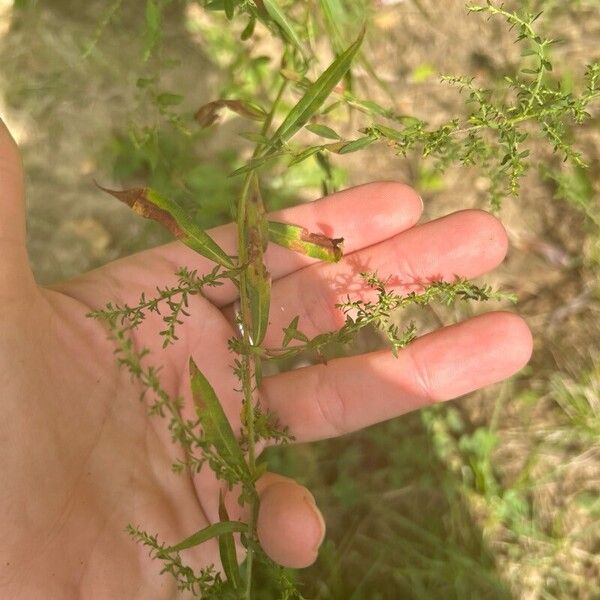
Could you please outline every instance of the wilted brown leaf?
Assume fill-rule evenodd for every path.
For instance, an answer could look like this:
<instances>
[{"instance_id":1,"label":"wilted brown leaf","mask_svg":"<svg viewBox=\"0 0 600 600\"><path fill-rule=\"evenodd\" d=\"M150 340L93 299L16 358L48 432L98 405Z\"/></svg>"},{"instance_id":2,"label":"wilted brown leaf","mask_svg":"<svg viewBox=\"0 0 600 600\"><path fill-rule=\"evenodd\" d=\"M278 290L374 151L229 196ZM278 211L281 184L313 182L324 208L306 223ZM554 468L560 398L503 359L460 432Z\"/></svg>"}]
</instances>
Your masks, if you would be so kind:
<instances>
[{"instance_id":1,"label":"wilted brown leaf","mask_svg":"<svg viewBox=\"0 0 600 600\"><path fill-rule=\"evenodd\" d=\"M269 237L271 241L289 249L324 261L333 262L337 262L343 257L343 238L330 238L322 234L309 232L306 228L300 226L270 221L268 224L269 233Z\"/></svg>"},{"instance_id":2,"label":"wilted brown leaf","mask_svg":"<svg viewBox=\"0 0 600 600\"><path fill-rule=\"evenodd\" d=\"M134 188L123 190L113 190L105 188L96 182L98 188L110 194L128 206L136 213L145 218L155 220L168 229L173 236L198 253L227 268L234 267L231 259L209 235L200 227L194 221L181 207L174 202L162 196L151 188Z\"/></svg>"},{"instance_id":3,"label":"wilted brown leaf","mask_svg":"<svg viewBox=\"0 0 600 600\"><path fill-rule=\"evenodd\" d=\"M241 116L254 120L263 120L266 116L265 112L259 105L247 101L237 100L231 100L222 99L210 102L200 107L197 111L194 116L201 128L207 128L214 124L219 118L221 109L226 108Z\"/></svg>"},{"instance_id":4,"label":"wilted brown leaf","mask_svg":"<svg viewBox=\"0 0 600 600\"><path fill-rule=\"evenodd\" d=\"M160 208L151 202L148 197L150 190L149 188L132 188L124 190L113 190L106 188L95 182L96 186L103 191L108 193L128 206L137 214L143 217L157 221L166 228L174 236L178 238L182 237L184 232L179 226L173 216L169 214L166 210Z\"/></svg>"}]
</instances>

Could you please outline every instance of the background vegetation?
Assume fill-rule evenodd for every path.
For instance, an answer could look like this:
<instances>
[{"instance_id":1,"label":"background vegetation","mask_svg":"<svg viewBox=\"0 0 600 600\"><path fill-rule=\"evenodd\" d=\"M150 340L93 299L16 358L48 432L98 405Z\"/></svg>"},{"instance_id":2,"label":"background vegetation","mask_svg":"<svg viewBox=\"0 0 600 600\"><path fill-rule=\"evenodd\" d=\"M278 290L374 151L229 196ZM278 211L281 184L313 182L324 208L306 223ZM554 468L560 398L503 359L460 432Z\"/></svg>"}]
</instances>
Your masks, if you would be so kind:
<instances>
[{"instance_id":1,"label":"background vegetation","mask_svg":"<svg viewBox=\"0 0 600 600\"><path fill-rule=\"evenodd\" d=\"M315 492L330 529L317 565L296 575L307 598L597 598L600 573L600 411L599 312L600 210L597 193L600 182L600 112L596 102L583 126L563 131L590 167L567 163L541 140L530 145L537 166L526 173L517 198L505 198L499 212L513 242L507 262L487 281L518 293L517 309L535 330L536 350L531 365L512 380L455 403L434 407L338 440L270 451L271 468L298 478ZM196 2L149 2L157 11L132 0L80 3L69 0L0 2L0 110L22 144L29 178L29 247L38 280L50 283L167 239L160 227L138 219L94 189L92 177L124 187L146 183L184 204L207 227L230 219L239 181L227 175L248 160L250 147L237 135L252 128L234 114L225 114L218 128L200 129L191 116L205 102L226 96L258 99L270 93L282 46L260 22L250 43L238 41L245 22L230 22L219 12L207 12ZM440 74L467 77L491 90L500 90L523 66L522 49L504 21L466 12L462 1L407 0L398 2L364 2L296 2L297 15L324 5L344 8L323 18L310 41L316 52L329 56L357 35L365 14L371 23L363 54L353 71L351 90L401 115L412 115L437 126L472 114L467 92L440 82ZM380 178L400 179L414 185L425 198L426 219L467 207L489 208L494 184L482 168L440 165L416 152L400 157L380 143L358 153L307 160L291 170L283 162L270 165L263 196L271 208L313 199L325 191ZM506 8L544 13L537 23L541 32L563 41L546 49L554 67L543 79L567 91L581 89L586 65L600 58L600 5L596 0L506 2ZM428 312L430 326L468 316L464 305L452 312ZM361 123L339 117L336 130L351 140ZM362 348L374 347L378 340L366 335ZM269 581L263 581L264 597L269 597Z\"/></svg>"}]
</instances>

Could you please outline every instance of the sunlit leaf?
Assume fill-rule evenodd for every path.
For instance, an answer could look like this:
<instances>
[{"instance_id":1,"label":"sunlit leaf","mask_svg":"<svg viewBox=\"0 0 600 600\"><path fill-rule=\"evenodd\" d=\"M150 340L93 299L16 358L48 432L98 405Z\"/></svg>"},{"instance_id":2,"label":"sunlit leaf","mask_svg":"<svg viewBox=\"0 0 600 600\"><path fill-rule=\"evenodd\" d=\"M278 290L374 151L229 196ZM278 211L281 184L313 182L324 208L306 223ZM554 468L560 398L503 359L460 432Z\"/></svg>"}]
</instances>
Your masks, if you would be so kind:
<instances>
[{"instance_id":1,"label":"sunlit leaf","mask_svg":"<svg viewBox=\"0 0 600 600\"><path fill-rule=\"evenodd\" d=\"M406 135L399 131L389 127L379 124L377 124L375 128L378 132L386 138L393 141L402 142L406 140Z\"/></svg>"},{"instance_id":2,"label":"sunlit leaf","mask_svg":"<svg viewBox=\"0 0 600 600\"><path fill-rule=\"evenodd\" d=\"M270 145L275 146L290 139L297 131L303 127L318 110L350 68L353 61L361 46L365 33L364 28L356 41L334 60L331 64L309 88L295 106L290 111L273 136Z\"/></svg>"},{"instance_id":3,"label":"sunlit leaf","mask_svg":"<svg viewBox=\"0 0 600 600\"><path fill-rule=\"evenodd\" d=\"M143 217L157 221L170 231L176 238L199 254L227 268L233 268L234 264L231 259L209 235L192 220L178 204L162 196L156 191L150 188L133 188L119 191L108 189L96 184L99 188L108 193L127 205L136 213Z\"/></svg>"},{"instance_id":4,"label":"sunlit leaf","mask_svg":"<svg viewBox=\"0 0 600 600\"><path fill-rule=\"evenodd\" d=\"M191 357L189 363L192 395L196 410L203 429L205 439L213 445L221 457L227 461L230 466L234 467L246 477L250 477L249 470L235 435L214 390L206 378L198 368Z\"/></svg>"},{"instance_id":5,"label":"sunlit leaf","mask_svg":"<svg viewBox=\"0 0 600 600\"><path fill-rule=\"evenodd\" d=\"M299 316L296 316L284 330L284 335L282 345L284 348L288 346L292 340L298 340L306 343L308 340L307 336L298 330Z\"/></svg>"},{"instance_id":6,"label":"sunlit leaf","mask_svg":"<svg viewBox=\"0 0 600 600\"><path fill-rule=\"evenodd\" d=\"M238 589L242 587L242 579L237 558L235 543L232 531L221 534L219 537L219 549L220 557L224 572L228 580L234 589ZM219 518L221 523L231 523L224 502L222 494L219 494Z\"/></svg>"},{"instance_id":7,"label":"sunlit leaf","mask_svg":"<svg viewBox=\"0 0 600 600\"><path fill-rule=\"evenodd\" d=\"M342 138L332 129L326 125L313 123L314 124L308 124L305 128L311 132L322 137L329 139L338 140Z\"/></svg>"},{"instance_id":8,"label":"sunlit leaf","mask_svg":"<svg viewBox=\"0 0 600 600\"><path fill-rule=\"evenodd\" d=\"M375 102L370 100L362 100L355 98L351 95L348 95L346 99L349 105L359 110L368 114L381 116L389 118L393 118L394 115L387 109Z\"/></svg>"},{"instance_id":9,"label":"sunlit leaf","mask_svg":"<svg viewBox=\"0 0 600 600\"><path fill-rule=\"evenodd\" d=\"M164 549L163 552L169 553L182 551L199 545L213 538L226 534L231 534L235 532L243 533L247 532L247 525L239 521L227 521L216 523L200 530L177 544Z\"/></svg>"},{"instance_id":10,"label":"sunlit leaf","mask_svg":"<svg viewBox=\"0 0 600 600\"><path fill-rule=\"evenodd\" d=\"M296 333L299 321L299 316L296 316L290 323L287 328L284 329L284 337L282 342L282 346L285 347L295 338L295 333Z\"/></svg>"},{"instance_id":11,"label":"sunlit leaf","mask_svg":"<svg viewBox=\"0 0 600 600\"><path fill-rule=\"evenodd\" d=\"M301 152L293 157L293 159L289 162L289 166L293 166L300 163L309 158L315 154L323 149L323 146L314 146L305 149Z\"/></svg>"},{"instance_id":12,"label":"sunlit leaf","mask_svg":"<svg viewBox=\"0 0 600 600\"><path fill-rule=\"evenodd\" d=\"M436 74L435 68L431 64L427 63L422 63L414 68L411 74L411 79L416 83L421 83L425 81L431 77Z\"/></svg>"},{"instance_id":13,"label":"sunlit leaf","mask_svg":"<svg viewBox=\"0 0 600 600\"><path fill-rule=\"evenodd\" d=\"M243 138L255 143L263 144L266 143L267 139L264 135L258 132L242 132L238 134Z\"/></svg>"},{"instance_id":14,"label":"sunlit leaf","mask_svg":"<svg viewBox=\"0 0 600 600\"><path fill-rule=\"evenodd\" d=\"M352 141L345 144L337 151L340 154L345 154L357 151L366 147L373 143L376 139L370 136L366 136Z\"/></svg>"},{"instance_id":15,"label":"sunlit leaf","mask_svg":"<svg viewBox=\"0 0 600 600\"><path fill-rule=\"evenodd\" d=\"M260 157L251 160L245 165L234 171L230 175L230 177L234 177L240 175L248 173L278 158L287 154L288 153L283 151L281 152L277 152Z\"/></svg>"},{"instance_id":16,"label":"sunlit leaf","mask_svg":"<svg viewBox=\"0 0 600 600\"><path fill-rule=\"evenodd\" d=\"M269 221L268 226L269 239L273 242L284 247L320 260L330 262L338 262L342 257L343 238L339 238L333 239L319 233L311 233L305 228L300 226L277 222Z\"/></svg>"}]
</instances>

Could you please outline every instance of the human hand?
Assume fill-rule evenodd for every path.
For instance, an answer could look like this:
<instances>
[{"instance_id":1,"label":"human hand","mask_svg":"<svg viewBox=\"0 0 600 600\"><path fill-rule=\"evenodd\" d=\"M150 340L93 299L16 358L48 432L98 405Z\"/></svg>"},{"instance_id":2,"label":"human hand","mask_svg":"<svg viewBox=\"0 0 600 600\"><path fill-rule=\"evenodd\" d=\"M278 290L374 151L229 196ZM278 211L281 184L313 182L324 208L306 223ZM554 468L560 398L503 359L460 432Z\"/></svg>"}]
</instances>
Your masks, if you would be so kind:
<instances>
[{"instance_id":1,"label":"human hand","mask_svg":"<svg viewBox=\"0 0 600 600\"><path fill-rule=\"evenodd\" d=\"M206 468L196 477L173 474L171 467L176 450L162 420L149 418L139 398L140 388L115 362L114 349L102 326L84 315L110 301L135 304L140 294L174 282L174 271L183 265L204 272L213 265L177 242L122 259L61 285L46 289L35 286L25 248L22 170L16 147L0 122L0 382L3 393L3 416L0 426L0 459L4 467L0 500L0 596L8 598L168 598L174 595L173 582L159 574L143 549L132 543L124 528L127 523L142 524L172 544L218 519L219 483ZM439 278L476 277L498 266L507 250L506 234L497 220L481 211L464 211L418 226L422 203L411 189L396 183L375 183L348 190L317 202L279 212L274 220L293 222L332 237L344 237L346 256L339 264L323 264L274 246L267 251L268 267L274 278L268 345L280 343L281 330L298 314L302 330L309 336L337 328L344 320L334 304L355 291L360 269L396 275L400 284ZM424 335L394 358L388 350L342 359L265 378L260 392L262 404L276 413L299 443L344 434L435 402L451 399L510 376L529 360L532 339L525 323L515 315L497 311ZM236 298L234 285L223 285L191 299L191 317L180 328L178 342L163 352L157 332L163 327L160 315L150 315L135 335L136 346L149 348L163 365L162 386L173 395L187 394L190 354L216 390L232 423L239 419L239 396L226 341L235 334L230 307ZM258 484L261 500L257 534L267 554L284 565L303 567L314 561L325 527L309 491L287 478L268 473ZM211 230L211 235L228 253L235 254L235 229L228 225ZM219 563L215 541L200 545L192 554L197 564Z\"/></svg>"}]
</instances>

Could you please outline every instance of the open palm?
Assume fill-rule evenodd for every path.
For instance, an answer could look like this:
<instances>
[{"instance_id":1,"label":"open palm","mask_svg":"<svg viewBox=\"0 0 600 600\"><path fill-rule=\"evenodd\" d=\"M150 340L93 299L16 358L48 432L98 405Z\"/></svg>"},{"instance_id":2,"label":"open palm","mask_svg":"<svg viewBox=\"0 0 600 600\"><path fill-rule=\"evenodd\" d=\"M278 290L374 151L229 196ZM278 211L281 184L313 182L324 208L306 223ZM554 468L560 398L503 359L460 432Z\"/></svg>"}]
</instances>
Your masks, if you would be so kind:
<instances>
[{"instance_id":1,"label":"open palm","mask_svg":"<svg viewBox=\"0 0 600 600\"><path fill-rule=\"evenodd\" d=\"M101 325L84 316L111 301L135 304L141 293L175 282L175 270L183 265L205 273L214 266L177 242L126 258L51 289L38 288L33 280L25 251L22 172L16 146L0 122L0 388L3 392L0 431L0 459L3 469L0 497L0 595L4 598L170 598L176 594L171 579L159 576L157 566L125 533L126 523L140 524L170 544L218 519L219 484L207 469L195 477L174 474L170 468L177 451L161 419L148 418L137 384L116 364L113 347ZM274 219L299 224L332 237L344 237L346 256L338 265L322 264L279 247L269 247L266 260L274 281L267 345L280 345L282 329L298 314L301 329L310 336L339 327L344 317L333 305L348 294L361 294L358 273L364 269L397 276L399 287L430 279L478 276L496 267L504 258L508 242L501 224L482 211L464 211L418 226L422 203L411 189L396 183L375 183L348 190L314 203L279 212ZM262 403L275 412L299 443L341 435L437 401L451 399L507 377L526 364L532 348L528 327L516 315L496 312L424 335L395 358L387 351L337 360L265 378L260 391ZM230 306L235 300L235 287L225 285L193 298L189 318L179 331L180 340L161 354L161 316L151 315L136 333L135 344L151 349L149 360L162 364L162 384L171 394L188 396L187 364L190 354L212 384L232 421L238 418L240 397L226 341L234 334ZM258 486L262 498L257 531L266 553L284 565L303 567L314 561L325 527L310 492L289 479L267 473ZM235 228L224 225L209 232L225 250L235 255ZM217 562L217 548L209 543L198 548L192 558L199 565Z\"/></svg>"}]
</instances>

